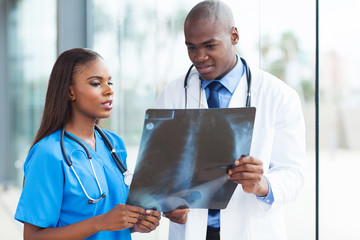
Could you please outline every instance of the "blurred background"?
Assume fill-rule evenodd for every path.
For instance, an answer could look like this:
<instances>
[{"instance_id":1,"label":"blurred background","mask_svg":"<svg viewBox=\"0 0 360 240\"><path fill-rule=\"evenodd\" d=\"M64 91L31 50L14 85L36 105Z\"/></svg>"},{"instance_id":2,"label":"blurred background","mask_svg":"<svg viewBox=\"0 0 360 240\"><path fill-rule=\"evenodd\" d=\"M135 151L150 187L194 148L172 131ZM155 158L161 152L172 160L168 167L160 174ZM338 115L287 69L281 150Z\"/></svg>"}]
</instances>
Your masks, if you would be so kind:
<instances>
[{"instance_id":1,"label":"blurred background","mask_svg":"<svg viewBox=\"0 0 360 240\"><path fill-rule=\"evenodd\" d=\"M65 50L75 47L89 47L102 55L110 69L114 80L115 94L114 109L111 118L101 124L123 137L127 146L129 168L134 170L145 110L154 106L157 95L168 82L185 73L190 65L184 41L183 22L188 11L199 1L187 0L0 0L0 155L0 229L1 239L22 239L22 225L13 219L15 210L21 191L23 175L23 163L41 120L49 74L58 55ZM360 181L357 175L360 164L360 142L358 138L360 131L360 45L360 0L327 1L319 1L319 12L320 116L320 180L319 237L324 240L347 239L360 239L360 233L357 229L360 208L356 201L360 196L357 187ZM307 160L305 164L306 181L304 191L297 201L284 206L289 239L306 240L315 239L315 43L315 0L259 0L255 1L235 0L224 0L232 9L241 38L236 50L248 61L277 76L296 90L301 98L307 130ZM133 239L167 239L167 219L163 218L160 227L150 235L134 234Z\"/></svg>"}]
</instances>

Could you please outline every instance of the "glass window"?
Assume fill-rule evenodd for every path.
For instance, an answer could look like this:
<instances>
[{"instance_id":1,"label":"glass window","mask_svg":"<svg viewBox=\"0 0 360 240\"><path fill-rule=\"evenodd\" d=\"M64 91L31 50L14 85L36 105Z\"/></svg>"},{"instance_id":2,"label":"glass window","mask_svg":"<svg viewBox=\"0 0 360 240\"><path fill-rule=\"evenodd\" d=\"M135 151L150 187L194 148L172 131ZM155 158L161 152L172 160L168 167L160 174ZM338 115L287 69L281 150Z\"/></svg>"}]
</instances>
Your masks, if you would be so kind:
<instances>
[{"instance_id":1,"label":"glass window","mask_svg":"<svg viewBox=\"0 0 360 240\"><path fill-rule=\"evenodd\" d=\"M297 1L275 0L268 1L264 0L260 2L259 10L260 14L260 47L261 51L260 66L267 71L281 79L297 91L301 99L306 128L307 159L304 165L305 183L304 188L302 193L296 201L285 206L285 218L289 239L297 240L308 239L314 239L315 235L315 136L315 129L314 125L315 117L314 92L315 87L315 4L313 0Z\"/></svg>"},{"instance_id":2,"label":"glass window","mask_svg":"<svg viewBox=\"0 0 360 240\"><path fill-rule=\"evenodd\" d=\"M54 62L56 58L56 0L44 1L38 0L22 1L18 1L8 1L8 21L9 25L7 29L8 58L8 80L11 115L10 117L11 129L11 148L10 153L12 153L11 159L14 161L11 165L16 167L16 173L13 167L10 171L14 172L14 177L19 185L22 183L23 169L23 164L37 130L40 124L46 92L47 82Z\"/></svg>"},{"instance_id":3,"label":"glass window","mask_svg":"<svg viewBox=\"0 0 360 240\"><path fill-rule=\"evenodd\" d=\"M359 182L358 173L360 166L360 143L358 139L360 132L359 124L360 120L360 75L359 71L360 57L360 48L358 44L360 40L359 12L360 2L355 0L337 1L331 0L320 4L320 56L320 156L320 239L360 239L360 233L357 228L358 216L360 209L357 200L360 196L357 187Z\"/></svg>"},{"instance_id":4,"label":"glass window","mask_svg":"<svg viewBox=\"0 0 360 240\"><path fill-rule=\"evenodd\" d=\"M6 19L6 25L1 24L0 28L4 27L1 31L5 36L6 51L0 53L5 60L6 76L0 80L2 87L6 87L6 107L10 114L2 114L2 118L6 119L5 133L1 131L1 137L5 147L7 157L0 160L5 169L0 169L4 176L5 182L0 182L0 195L0 205L1 239L23 239L23 229L22 224L14 220L14 214L20 195L23 178L23 164L41 121L48 79L54 62L56 58L57 37L56 30L56 12L57 0L43 0L2 0L1 7L2 19Z\"/></svg>"}]
</instances>

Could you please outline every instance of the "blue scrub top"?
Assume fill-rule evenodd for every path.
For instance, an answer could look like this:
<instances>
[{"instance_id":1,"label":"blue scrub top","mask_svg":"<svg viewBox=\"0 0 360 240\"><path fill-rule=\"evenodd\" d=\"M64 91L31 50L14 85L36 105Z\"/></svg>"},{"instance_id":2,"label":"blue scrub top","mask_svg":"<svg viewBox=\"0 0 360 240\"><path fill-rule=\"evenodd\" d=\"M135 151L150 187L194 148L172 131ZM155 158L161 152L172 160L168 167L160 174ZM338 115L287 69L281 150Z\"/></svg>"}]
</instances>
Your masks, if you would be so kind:
<instances>
[{"instance_id":1,"label":"blue scrub top","mask_svg":"<svg viewBox=\"0 0 360 240\"><path fill-rule=\"evenodd\" d=\"M99 133L95 130L96 146L96 151L83 141L77 137L87 148L91 155L95 172L98 178L101 187L106 196L97 203L93 204L88 204L88 199L84 193L75 175L71 169L67 164L62 154L60 144L60 129L43 139L33 146L28 155L25 162L24 167L25 182L15 215L15 219L21 222L26 222L44 228L51 228L64 226L78 222L107 212L118 204L125 204L128 193L128 186L124 184L123 176L112 159L111 155L106 146ZM100 197L100 193L89 161L84 150L79 144L65 136L64 141L66 152L69 158L73 162L73 166L79 177L85 189L90 197L96 199ZM130 229L118 231L104 231L93 235L86 239L131 239ZM120 137L109 131L103 130L116 150L122 162L126 165L126 152L124 143Z\"/></svg>"}]
</instances>

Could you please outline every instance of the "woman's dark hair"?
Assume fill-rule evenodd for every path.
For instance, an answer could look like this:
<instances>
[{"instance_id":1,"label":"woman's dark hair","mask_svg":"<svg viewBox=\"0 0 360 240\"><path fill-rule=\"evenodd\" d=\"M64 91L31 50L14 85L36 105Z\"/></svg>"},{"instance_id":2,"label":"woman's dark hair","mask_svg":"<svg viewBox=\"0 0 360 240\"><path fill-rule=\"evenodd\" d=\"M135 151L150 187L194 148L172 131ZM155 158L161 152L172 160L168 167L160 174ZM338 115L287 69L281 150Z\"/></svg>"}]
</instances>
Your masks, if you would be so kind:
<instances>
[{"instance_id":1,"label":"woman's dark hair","mask_svg":"<svg viewBox=\"0 0 360 240\"><path fill-rule=\"evenodd\" d=\"M49 79L44 109L41 124L32 146L48 135L61 128L70 119L71 113L71 104L69 96L70 90L70 86L73 82L73 78L79 69L79 67L86 65L87 63L102 57L97 53L91 50L82 48L74 48L64 52L59 56L54 65Z\"/></svg>"}]
</instances>

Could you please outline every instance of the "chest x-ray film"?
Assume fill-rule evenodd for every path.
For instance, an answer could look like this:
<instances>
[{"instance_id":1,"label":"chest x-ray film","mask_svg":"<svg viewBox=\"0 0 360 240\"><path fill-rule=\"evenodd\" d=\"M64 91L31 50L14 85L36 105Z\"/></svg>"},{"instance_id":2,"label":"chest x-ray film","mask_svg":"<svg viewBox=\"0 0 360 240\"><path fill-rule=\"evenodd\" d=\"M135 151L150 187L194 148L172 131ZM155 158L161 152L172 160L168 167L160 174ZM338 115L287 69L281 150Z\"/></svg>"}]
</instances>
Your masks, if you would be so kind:
<instances>
[{"instance_id":1,"label":"chest x-ray film","mask_svg":"<svg viewBox=\"0 0 360 240\"><path fill-rule=\"evenodd\" d=\"M146 113L139 153L127 201L128 204L140 206L146 209L156 209L163 212L186 207L190 208L225 209L237 185L232 181L227 179L227 171L241 155L249 155L255 115L255 108L227 108L225 109L178 109L174 110L148 109Z\"/></svg>"}]
</instances>

